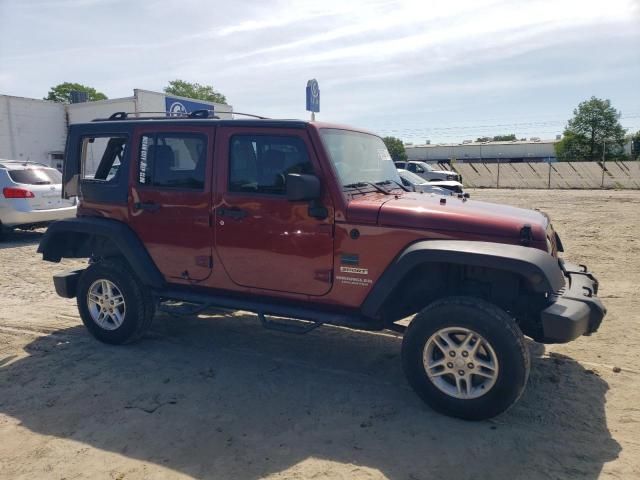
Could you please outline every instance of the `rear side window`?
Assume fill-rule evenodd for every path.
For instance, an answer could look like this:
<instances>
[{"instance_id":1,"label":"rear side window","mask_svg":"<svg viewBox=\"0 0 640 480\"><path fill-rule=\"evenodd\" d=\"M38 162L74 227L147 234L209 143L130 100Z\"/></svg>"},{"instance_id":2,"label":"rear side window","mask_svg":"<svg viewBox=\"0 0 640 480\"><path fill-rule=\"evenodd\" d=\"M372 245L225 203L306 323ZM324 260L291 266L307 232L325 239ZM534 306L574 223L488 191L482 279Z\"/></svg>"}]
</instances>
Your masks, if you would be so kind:
<instances>
[{"instance_id":1,"label":"rear side window","mask_svg":"<svg viewBox=\"0 0 640 480\"><path fill-rule=\"evenodd\" d=\"M100 137L87 137L83 139L82 148L82 162L81 167L82 179L99 182L110 182L115 179L124 158L127 146L127 136L102 136Z\"/></svg>"},{"instance_id":2,"label":"rear side window","mask_svg":"<svg viewBox=\"0 0 640 480\"><path fill-rule=\"evenodd\" d=\"M304 142L300 137L287 136L242 135L236 135L231 138L230 145L229 172L229 192L248 192L284 195L286 191L286 175L290 173L311 174L313 170Z\"/></svg>"},{"instance_id":3,"label":"rear side window","mask_svg":"<svg viewBox=\"0 0 640 480\"><path fill-rule=\"evenodd\" d=\"M9 176L13 182L24 184L35 185L62 184L62 175L58 170L50 168L25 168L27 169L12 170L8 170Z\"/></svg>"},{"instance_id":4,"label":"rear side window","mask_svg":"<svg viewBox=\"0 0 640 480\"><path fill-rule=\"evenodd\" d=\"M141 185L203 190L205 181L207 140L205 135L193 134L162 134L144 134L141 139L138 163L138 180Z\"/></svg>"}]
</instances>

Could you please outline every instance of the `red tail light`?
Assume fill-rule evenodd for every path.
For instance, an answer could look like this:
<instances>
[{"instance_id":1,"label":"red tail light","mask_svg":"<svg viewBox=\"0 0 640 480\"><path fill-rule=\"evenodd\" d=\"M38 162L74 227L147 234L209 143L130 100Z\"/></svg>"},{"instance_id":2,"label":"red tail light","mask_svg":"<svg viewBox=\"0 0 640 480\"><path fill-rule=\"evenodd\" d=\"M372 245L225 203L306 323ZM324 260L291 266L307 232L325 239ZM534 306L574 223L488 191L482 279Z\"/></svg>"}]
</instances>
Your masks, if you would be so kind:
<instances>
[{"instance_id":1,"label":"red tail light","mask_svg":"<svg viewBox=\"0 0 640 480\"><path fill-rule=\"evenodd\" d=\"M14 198L12 199L21 198L34 198L34 193L24 188L6 187L3 190L3 194L5 198Z\"/></svg>"}]
</instances>

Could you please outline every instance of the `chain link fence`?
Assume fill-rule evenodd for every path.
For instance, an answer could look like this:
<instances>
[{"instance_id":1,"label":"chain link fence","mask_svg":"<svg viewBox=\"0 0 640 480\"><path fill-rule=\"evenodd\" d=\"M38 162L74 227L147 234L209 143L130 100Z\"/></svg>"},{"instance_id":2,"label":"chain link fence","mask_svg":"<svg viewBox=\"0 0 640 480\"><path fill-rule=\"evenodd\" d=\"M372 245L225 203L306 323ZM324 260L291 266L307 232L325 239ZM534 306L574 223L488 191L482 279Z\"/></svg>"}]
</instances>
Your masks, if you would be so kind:
<instances>
[{"instance_id":1,"label":"chain link fence","mask_svg":"<svg viewBox=\"0 0 640 480\"><path fill-rule=\"evenodd\" d=\"M577 189L640 189L640 161L608 161L603 164L599 162L510 163L455 163L453 166L441 163L440 168L453 169L462 175L464 186L470 188Z\"/></svg>"}]
</instances>

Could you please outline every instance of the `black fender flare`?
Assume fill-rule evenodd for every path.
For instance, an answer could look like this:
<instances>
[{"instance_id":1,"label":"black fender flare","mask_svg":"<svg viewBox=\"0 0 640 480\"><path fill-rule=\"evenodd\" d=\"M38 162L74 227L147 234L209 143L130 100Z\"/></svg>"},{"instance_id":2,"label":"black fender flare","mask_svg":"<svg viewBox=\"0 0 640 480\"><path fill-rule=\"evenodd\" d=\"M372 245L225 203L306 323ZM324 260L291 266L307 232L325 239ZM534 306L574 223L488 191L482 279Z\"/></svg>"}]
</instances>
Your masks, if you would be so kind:
<instances>
[{"instance_id":1,"label":"black fender flare","mask_svg":"<svg viewBox=\"0 0 640 480\"><path fill-rule=\"evenodd\" d=\"M125 224L119 221L111 219L91 217L76 217L55 222L50 225L40 243L37 252L43 254L43 260L54 262L59 262L61 258L87 258L93 253L87 250L86 238L97 238L108 241L111 247L124 257L132 269L144 284L159 289L165 287L165 280L144 246L133 230Z\"/></svg>"},{"instance_id":2,"label":"black fender flare","mask_svg":"<svg viewBox=\"0 0 640 480\"><path fill-rule=\"evenodd\" d=\"M535 292L546 293L556 292L565 285L565 278L557 259L550 254L536 248L489 242L454 240L424 240L412 244L402 251L386 269L377 281L361 306L361 311L367 318L378 318L385 302L393 292L393 290L412 269L421 264L436 263L454 264L490 268L515 273L529 281Z\"/></svg>"}]
</instances>

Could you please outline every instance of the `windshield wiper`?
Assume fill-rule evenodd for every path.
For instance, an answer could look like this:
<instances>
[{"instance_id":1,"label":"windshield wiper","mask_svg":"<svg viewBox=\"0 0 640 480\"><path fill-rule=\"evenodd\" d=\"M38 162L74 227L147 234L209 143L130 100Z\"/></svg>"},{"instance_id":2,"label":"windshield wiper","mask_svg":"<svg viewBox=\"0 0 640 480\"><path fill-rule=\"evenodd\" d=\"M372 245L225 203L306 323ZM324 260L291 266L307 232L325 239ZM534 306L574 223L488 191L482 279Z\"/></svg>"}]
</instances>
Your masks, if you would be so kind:
<instances>
[{"instance_id":1,"label":"windshield wiper","mask_svg":"<svg viewBox=\"0 0 640 480\"><path fill-rule=\"evenodd\" d=\"M360 187L370 186L374 188L378 191L387 195L391 194L389 191L383 188L379 185L375 183L371 182L363 181L359 181L361 182L357 182L350 184L343 185L344 188L362 188Z\"/></svg>"},{"instance_id":2,"label":"windshield wiper","mask_svg":"<svg viewBox=\"0 0 640 480\"><path fill-rule=\"evenodd\" d=\"M380 182L376 182L376 185L388 185L392 183L396 184L397 185L402 189L405 191L412 191L405 186L401 183L397 182L398 181L388 179Z\"/></svg>"}]
</instances>

